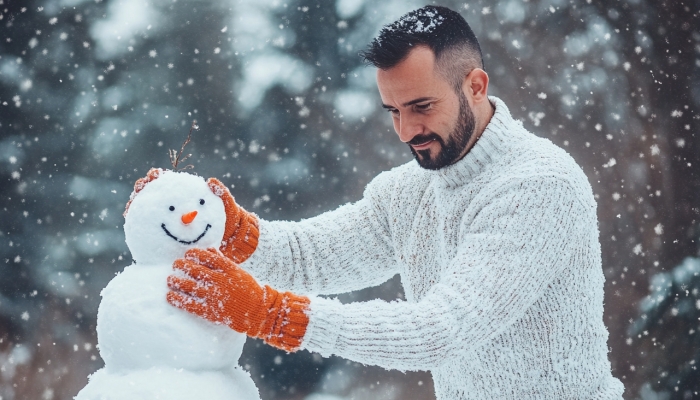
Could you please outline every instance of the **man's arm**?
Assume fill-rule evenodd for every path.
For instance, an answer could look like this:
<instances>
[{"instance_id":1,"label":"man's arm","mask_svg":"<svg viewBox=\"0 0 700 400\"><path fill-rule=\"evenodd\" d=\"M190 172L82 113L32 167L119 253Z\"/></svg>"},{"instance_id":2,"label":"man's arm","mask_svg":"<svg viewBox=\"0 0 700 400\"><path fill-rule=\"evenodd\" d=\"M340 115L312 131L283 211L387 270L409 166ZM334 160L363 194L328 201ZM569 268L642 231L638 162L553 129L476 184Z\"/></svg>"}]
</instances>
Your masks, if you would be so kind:
<instances>
[{"instance_id":1,"label":"man's arm","mask_svg":"<svg viewBox=\"0 0 700 400\"><path fill-rule=\"evenodd\" d=\"M367 364L402 370L430 370L450 359L453 353L480 347L502 332L524 315L528 308L541 296L553 279L577 257L576 249L588 245L586 241L597 240L594 205L576 198L582 193L562 178L540 177L523 182L512 182L504 187L464 230L458 254L441 276L440 280L419 303L375 301L343 305L336 301L312 297L309 306L309 323L301 347L328 356L332 354Z\"/></svg>"},{"instance_id":2,"label":"man's arm","mask_svg":"<svg viewBox=\"0 0 700 400\"><path fill-rule=\"evenodd\" d=\"M368 187L361 201L341 206L337 209L300 222L274 221L259 220L260 233L257 250L240 266L252 273L256 278L275 287L301 294L336 294L382 284L398 272L393 245L389 230L385 208L389 200L384 194L391 192L385 188L392 183L387 174L381 174Z\"/></svg>"}]
</instances>

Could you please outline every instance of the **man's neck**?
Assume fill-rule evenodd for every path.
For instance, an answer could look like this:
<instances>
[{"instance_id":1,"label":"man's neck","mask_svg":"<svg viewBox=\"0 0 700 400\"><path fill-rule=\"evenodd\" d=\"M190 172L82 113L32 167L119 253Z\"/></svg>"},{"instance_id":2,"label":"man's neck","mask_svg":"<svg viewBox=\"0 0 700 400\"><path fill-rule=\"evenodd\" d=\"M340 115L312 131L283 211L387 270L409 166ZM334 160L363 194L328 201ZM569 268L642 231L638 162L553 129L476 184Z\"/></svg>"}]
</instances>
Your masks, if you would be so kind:
<instances>
[{"instance_id":1,"label":"man's neck","mask_svg":"<svg viewBox=\"0 0 700 400\"><path fill-rule=\"evenodd\" d=\"M466 150L460 159L464 157L474 146L483 133L490 122L495 112L495 105L490 100L484 104L480 109L474 111L476 122L475 128L473 133L466 147Z\"/></svg>"}]
</instances>

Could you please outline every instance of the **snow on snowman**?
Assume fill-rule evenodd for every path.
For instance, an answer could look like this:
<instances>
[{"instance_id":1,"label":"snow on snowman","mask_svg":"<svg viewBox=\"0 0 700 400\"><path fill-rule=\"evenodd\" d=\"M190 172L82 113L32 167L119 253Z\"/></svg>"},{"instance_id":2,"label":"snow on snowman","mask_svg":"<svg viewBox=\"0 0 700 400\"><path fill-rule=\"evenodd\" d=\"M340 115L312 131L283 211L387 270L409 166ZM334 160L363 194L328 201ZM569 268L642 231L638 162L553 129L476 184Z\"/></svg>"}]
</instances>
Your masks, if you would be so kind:
<instances>
[{"instance_id":1,"label":"snow on snowman","mask_svg":"<svg viewBox=\"0 0 700 400\"><path fill-rule=\"evenodd\" d=\"M97 319L98 348L106 366L89 376L89 383L76 395L75 400L136 400L157 399L260 400L259 393L249 374L237 365L247 336L224 325L215 324L172 306L166 301L167 277L173 273L172 264L190 248L218 248L224 235L226 216L225 208L220 195L225 186L211 177L207 182L201 177L187 173L152 168L146 178L138 180L126 209L124 230L127 244L135 262L111 280L102 292Z\"/></svg>"}]
</instances>

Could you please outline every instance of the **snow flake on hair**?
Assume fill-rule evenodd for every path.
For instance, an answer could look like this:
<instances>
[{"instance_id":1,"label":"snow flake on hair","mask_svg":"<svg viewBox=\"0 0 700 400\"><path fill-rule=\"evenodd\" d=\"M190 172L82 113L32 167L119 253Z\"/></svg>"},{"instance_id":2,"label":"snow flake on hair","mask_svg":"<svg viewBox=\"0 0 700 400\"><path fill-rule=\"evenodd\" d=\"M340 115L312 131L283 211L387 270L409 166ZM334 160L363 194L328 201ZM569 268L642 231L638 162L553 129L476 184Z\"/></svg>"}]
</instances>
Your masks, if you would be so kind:
<instances>
[{"instance_id":1,"label":"snow flake on hair","mask_svg":"<svg viewBox=\"0 0 700 400\"><path fill-rule=\"evenodd\" d=\"M439 14L439 11L433 8L423 8L405 15L393 23L386 26L382 29L382 33L394 31L402 31L408 33L430 33L432 32L445 21L445 17Z\"/></svg>"}]
</instances>

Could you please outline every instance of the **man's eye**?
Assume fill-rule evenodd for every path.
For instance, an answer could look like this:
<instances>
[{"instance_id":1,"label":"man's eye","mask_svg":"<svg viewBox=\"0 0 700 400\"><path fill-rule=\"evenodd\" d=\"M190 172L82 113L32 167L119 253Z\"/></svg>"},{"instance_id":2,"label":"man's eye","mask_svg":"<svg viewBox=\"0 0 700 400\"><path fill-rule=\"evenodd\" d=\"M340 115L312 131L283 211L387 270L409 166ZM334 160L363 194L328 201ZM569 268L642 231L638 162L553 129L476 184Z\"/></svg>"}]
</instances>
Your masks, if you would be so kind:
<instances>
[{"instance_id":1,"label":"man's eye","mask_svg":"<svg viewBox=\"0 0 700 400\"><path fill-rule=\"evenodd\" d=\"M416 105L416 108L420 111L426 111L432 108L432 103L429 103L425 104L420 104Z\"/></svg>"},{"instance_id":2,"label":"man's eye","mask_svg":"<svg viewBox=\"0 0 700 400\"><path fill-rule=\"evenodd\" d=\"M393 115L398 115L399 113L400 112L396 109L387 109L387 111Z\"/></svg>"}]
</instances>

